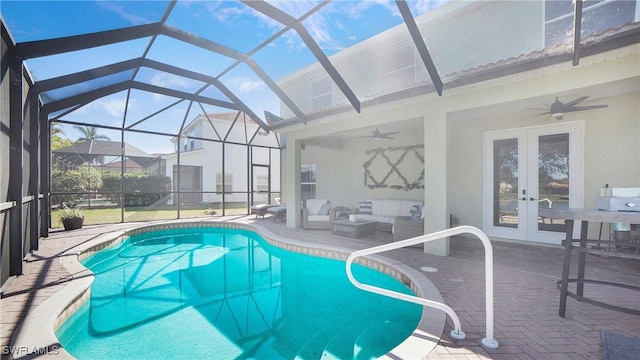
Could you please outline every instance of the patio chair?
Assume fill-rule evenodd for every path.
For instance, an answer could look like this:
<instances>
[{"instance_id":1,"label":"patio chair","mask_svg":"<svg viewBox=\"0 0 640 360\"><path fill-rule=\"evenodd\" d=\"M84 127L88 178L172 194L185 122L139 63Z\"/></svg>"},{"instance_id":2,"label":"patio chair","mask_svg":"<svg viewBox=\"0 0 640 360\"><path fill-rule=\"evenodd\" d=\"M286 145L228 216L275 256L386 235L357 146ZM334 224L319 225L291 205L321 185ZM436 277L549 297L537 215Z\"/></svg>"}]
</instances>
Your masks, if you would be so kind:
<instances>
[{"instance_id":1,"label":"patio chair","mask_svg":"<svg viewBox=\"0 0 640 360\"><path fill-rule=\"evenodd\" d=\"M283 222L286 218L286 204L282 204L270 207L266 209L266 212L272 214L274 222L279 220L283 220Z\"/></svg>"},{"instance_id":2,"label":"patio chair","mask_svg":"<svg viewBox=\"0 0 640 360\"><path fill-rule=\"evenodd\" d=\"M331 207L331 202L324 199L309 199L305 201L303 211L303 225L304 229L331 229L332 216Z\"/></svg>"},{"instance_id":3,"label":"patio chair","mask_svg":"<svg viewBox=\"0 0 640 360\"><path fill-rule=\"evenodd\" d=\"M410 216L397 216L394 221L393 228L393 240L396 241L403 240L419 236L424 234L424 219L416 220L412 220Z\"/></svg>"}]
</instances>

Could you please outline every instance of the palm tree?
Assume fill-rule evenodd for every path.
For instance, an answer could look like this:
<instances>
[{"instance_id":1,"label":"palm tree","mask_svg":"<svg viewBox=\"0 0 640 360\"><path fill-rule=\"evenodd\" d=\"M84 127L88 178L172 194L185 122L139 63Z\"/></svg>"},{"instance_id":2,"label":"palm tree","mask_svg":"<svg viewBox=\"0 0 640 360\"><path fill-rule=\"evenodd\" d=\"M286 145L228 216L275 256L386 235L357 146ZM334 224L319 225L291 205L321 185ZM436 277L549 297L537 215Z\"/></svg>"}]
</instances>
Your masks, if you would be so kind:
<instances>
[{"instance_id":1,"label":"palm tree","mask_svg":"<svg viewBox=\"0 0 640 360\"><path fill-rule=\"evenodd\" d=\"M63 127L59 124L51 124L51 146L53 150L57 149L71 145L71 141L67 138Z\"/></svg>"},{"instance_id":2,"label":"palm tree","mask_svg":"<svg viewBox=\"0 0 640 360\"><path fill-rule=\"evenodd\" d=\"M98 139L110 141L110 138L107 136L102 134L98 134L97 128L92 126L87 126L89 125L83 126L75 125L74 128L81 132L82 136L77 139L76 143L86 142L87 141L98 140ZM91 162L97 162L102 168L104 165L104 156L97 156L92 159Z\"/></svg>"},{"instance_id":3,"label":"palm tree","mask_svg":"<svg viewBox=\"0 0 640 360\"><path fill-rule=\"evenodd\" d=\"M82 136L77 139L76 143L99 139L105 140L109 141L111 139L107 136L102 134L98 134L97 132L97 128L96 127L88 126L81 126L75 125L74 128L81 132Z\"/></svg>"}]
</instances>

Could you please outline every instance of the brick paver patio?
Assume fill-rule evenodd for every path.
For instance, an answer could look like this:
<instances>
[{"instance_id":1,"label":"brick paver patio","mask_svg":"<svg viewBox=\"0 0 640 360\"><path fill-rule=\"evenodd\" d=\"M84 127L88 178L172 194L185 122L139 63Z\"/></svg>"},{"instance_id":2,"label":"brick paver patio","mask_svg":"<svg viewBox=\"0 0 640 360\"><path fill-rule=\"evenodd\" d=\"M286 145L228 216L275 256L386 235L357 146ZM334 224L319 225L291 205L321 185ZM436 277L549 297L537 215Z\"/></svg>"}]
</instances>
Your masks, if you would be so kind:
<instances>
[{"instance_id":1,"label":"brick paver patio","mask_svg":"<svg viewBox=\"0 0 640 360\"><path fill-rule=\"evenodd\" d=\"M569 299L565 318L558 317L559 291L555 288L562 269L562 249L558 248L498 242L493 242L495 282L495 337L500 345L498 349L486 349L480 343L485 334L484 289L484 262L482 245L477 239L451 238L451 256L443 257L424 254L420 248L401 249L385 253L385 256L401 261L418 270L426 266L436 268L437 272L425 273L426 277L437 286L445 301L458 314L467 338L461 341L450 339L451 322L449 318L440 343L426 358L438 359L601 359L601 331L614 331L627 336L640 337L640 316L626 314ZM18 323L36 306L63 287L69 276L59 263L60 255L76 246L106 233L139 225L128 223L99 226L89 226L71 232L53 231L48 238L42 240L40 249L27 256L23 275L16 277L4 290L0 304L0 344L4 358L8 358L10 339ZM329 230L306 230L289 228L269 218L257 219L253 216L216 218L211 221L238 221L256 223L274 233L289 238L356 249L378 245L389 241L390 234L380 233L368 238L355 240L332 235ZM590 255L587 260L587 278L621 282L640 286L640 261L636 260L602 257ZM585 295L599 300L640 310L640 293L611 287L586 285ZM576 273L577 255L572 262L572 274Z\"/></svg>"}]
</instances>

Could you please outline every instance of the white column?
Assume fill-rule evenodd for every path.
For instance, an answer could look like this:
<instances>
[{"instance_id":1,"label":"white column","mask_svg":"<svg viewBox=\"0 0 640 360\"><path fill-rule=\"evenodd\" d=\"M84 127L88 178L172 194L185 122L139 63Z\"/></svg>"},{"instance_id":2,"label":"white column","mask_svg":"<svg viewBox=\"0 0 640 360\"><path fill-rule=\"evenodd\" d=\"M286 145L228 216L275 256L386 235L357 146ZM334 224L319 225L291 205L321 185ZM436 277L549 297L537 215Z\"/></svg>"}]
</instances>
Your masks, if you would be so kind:
<instances>
[{"instance_id":1,"label":"white column","mask_svg":"<svg viewBox=\"0 0 640 360\"><path fill-rule=\"evenodd\" d=\"M425 159L425 190L424 194L425 212L425 234L447 229L449 224L449 214L447 200L447 147L448 138L446 118L446 113L441 109L428 106L426 110L424 127ZM424 252L435 255L444 256L449 255L449 238L424 243Z\"/></svg>"},{"instance_id":2,"label":"white column","mask_svg":"<svg viewBox=\"0 0 640 360\"><path fill-rule=\"evenodd\" d=\"M287 140L287 146L285 150L285 195L284 200L287 206L287 210L286 223L288 227L295 228L300 226L300 213L301 209L300 200L301 199L300 190L301 149L300 141L291 138Z\"/></svg>"}]
</instances>

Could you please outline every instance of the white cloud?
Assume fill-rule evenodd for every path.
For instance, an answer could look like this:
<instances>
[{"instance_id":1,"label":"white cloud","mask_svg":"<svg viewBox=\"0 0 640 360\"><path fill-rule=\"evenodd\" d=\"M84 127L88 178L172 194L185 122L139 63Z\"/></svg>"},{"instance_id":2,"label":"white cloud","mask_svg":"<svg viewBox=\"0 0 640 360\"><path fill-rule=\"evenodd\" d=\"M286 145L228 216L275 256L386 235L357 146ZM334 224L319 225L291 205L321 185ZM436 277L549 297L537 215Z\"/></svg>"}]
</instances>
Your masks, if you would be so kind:
<instances>
[{"instance_id":1,"label":"white cloud","mask_svg":"<svg viewBox=\"0 0 640 360\"><path fill-rule=\"evenodd\" d=\"M414 17L421 15L439 7L452 0L420 0L418 1L408 3L412 10Z\"/></svg>"},{"instance_id":2,"label":"white cloud","mask_svg":"<svg viewBox=\"0 0 640 360\"><path fill-rule=\"evenodd\" d=\"M167 73L157 73L150 79L150 83L153 85L168 88L188 88L191 83L189 80L179 76Z\"/></svg>"},{"instance_id":3,"label":"white cloud","mask_svg":"<svg viewBox=\"0 0 640 360\"><path fill-rule=\"evenodd\" d=\"M125 101L120 99L107 99L103 100L99 100L95 101L95 106L99 107L103 110L107 112L111 117L122 119L124 115ZM130 102L128 106L133 106Z\"/></svg>"},{"instance_id":4,"label":"white cloud","mask_svg":"<svg viewBox=\"0 0 640 360\"><path fill-rule=\"evenodd\" d=\"M112 118L108 123L117 124L118 119L121 120L124 114L125 104L124 98L120 99L112 98L100 98L72 112L73 116L77 116L85 118L91 117L93 120L86 122L93 123L106 123L106 122L95 119L96 116L104 116L105 113L116 120L115 123ZM135 101L129 101L129 107L134 106Z\"/></svg>"},{"instance_id":5,"label":"white cloud","mask_svg":"<svg viewBox=\"0 0 640 360\"><path fill-rule=\"evenodd\" d=\"M265 84L261 81L245 77L235 77L237 78L232 78L224 83L237 95L246 95L254 93L264 88Z\"/></svg>"},{"instance_id":6,"label":"white cloud","mask_svg":"<svg viewBox=\"0 0 640 360\"><path fill-rule=\"evenodd\" d=\"M139 25L149 23L149 19L143 17L132 13L132 12L126 9L117 2L98 1L97 4L104 9L115 13L129 22L134 25Z\"/></svg>"}]
</instances>

